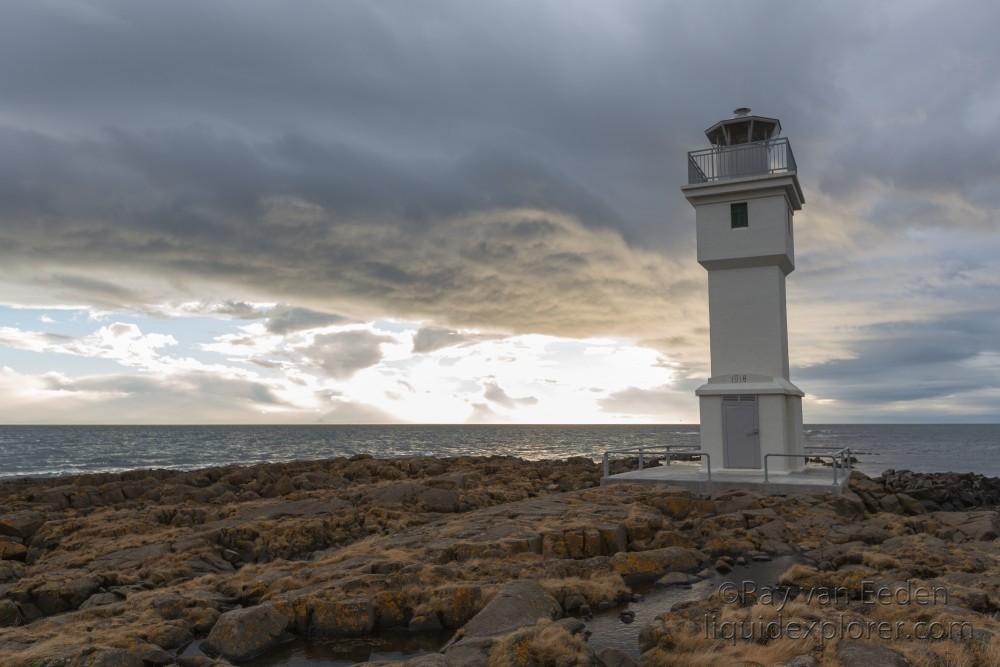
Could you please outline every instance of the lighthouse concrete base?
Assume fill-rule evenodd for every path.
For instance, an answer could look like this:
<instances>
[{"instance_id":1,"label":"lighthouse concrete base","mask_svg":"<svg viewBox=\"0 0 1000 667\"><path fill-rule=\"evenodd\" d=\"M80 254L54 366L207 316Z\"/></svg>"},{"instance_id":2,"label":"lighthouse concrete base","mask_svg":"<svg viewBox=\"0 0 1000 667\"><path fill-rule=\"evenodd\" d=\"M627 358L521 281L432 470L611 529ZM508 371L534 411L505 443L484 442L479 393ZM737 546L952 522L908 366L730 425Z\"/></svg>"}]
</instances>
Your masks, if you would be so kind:
<instances>
[{"instance_id":1,"label":"lighthouse concrete base","mask_svg":"<svg viewBox=\"0 0 1000 667\"><path fill-rule=\"evenodd\" d=\"M675 463L669 466L659 465L609 476L602 479L601 485L620 484L647 484L678 487L700 494L710 494L732 489L743 489L771 495L804 492L841 494L849 483L850 470L839 470L836 484L833 480L833 471L831 467L821 466L810 466L798 471L783 473L770 473L766 482L763 472L726 470L717 472L713 467L710 480L706 470L696 465Z\"/></svg>"}]
</instances>

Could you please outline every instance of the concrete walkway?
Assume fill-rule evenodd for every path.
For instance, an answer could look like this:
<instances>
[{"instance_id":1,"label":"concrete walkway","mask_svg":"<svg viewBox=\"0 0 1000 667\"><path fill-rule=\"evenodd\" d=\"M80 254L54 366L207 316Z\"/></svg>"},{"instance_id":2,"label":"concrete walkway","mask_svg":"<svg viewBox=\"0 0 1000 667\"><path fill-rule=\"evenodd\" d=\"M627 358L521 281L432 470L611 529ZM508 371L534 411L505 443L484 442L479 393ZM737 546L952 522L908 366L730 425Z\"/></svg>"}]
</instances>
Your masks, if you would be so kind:
<instances>
[{"instance_id":1,"label":"concrete walkway","mask_svg":"<svg viewBox=\"0 0 1000 667\"><path fill-rule=\"evenodd\" d=\"M746 489L769 494L782 494L792 492L828 492L840 495L848 483L849 471L839 470L837 485L833 484L833 470L829 467L812 466L798 472L769 472L769 481L765 483L763 470L713 470L711 482L702 467L675 463L669 466L659 465L609 476L602 479L601 484L630 483L653 484L674 486L705 494L732 489Z\"/></svg>"}]
</instances>

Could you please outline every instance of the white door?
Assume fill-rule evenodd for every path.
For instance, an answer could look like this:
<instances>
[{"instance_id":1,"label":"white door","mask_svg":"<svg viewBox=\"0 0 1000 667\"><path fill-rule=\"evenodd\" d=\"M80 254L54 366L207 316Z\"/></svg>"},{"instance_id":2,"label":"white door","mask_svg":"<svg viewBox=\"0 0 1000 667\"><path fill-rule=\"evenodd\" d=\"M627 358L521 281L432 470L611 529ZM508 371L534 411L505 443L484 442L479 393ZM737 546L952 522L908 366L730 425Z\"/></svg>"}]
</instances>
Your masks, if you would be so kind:
<instances>
[{"instance_id":1,"label":"white door","mask_svg":"<svg viewBox=\"0 0 1000 667\"><path fill-rule=\"evenodd\" d=\"M756 397L751 395L723 396L724 464L724 468L761 468L761 460L758 421L758 409Z\"/></svg>"}]
</instances>

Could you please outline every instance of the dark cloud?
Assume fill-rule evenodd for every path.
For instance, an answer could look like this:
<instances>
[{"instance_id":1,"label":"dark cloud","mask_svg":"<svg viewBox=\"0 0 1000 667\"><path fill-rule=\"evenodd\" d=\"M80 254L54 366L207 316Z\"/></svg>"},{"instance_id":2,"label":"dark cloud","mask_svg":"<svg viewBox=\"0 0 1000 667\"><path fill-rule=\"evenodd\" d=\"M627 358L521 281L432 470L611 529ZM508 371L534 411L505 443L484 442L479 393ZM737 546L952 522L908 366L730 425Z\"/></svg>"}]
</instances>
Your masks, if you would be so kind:
<instances>
[{"instance_id":1,"label":"dark cloud","mask_svg":"<svg viewBox=\"0 0 1000 667\"><path fill-rule=\"evenodd\" d=\"M320 312L299 307L280 305L267 312L267 320L266 327L269 332L282 335L296 331L344 323L347 319L338 315Z\"/></svg>"},{"instance_id":2,"label":"dark cloud","mask_svg":"<svg viewBox=\"0 0 1000 667\"><path fill-rule=\"evenodd\" d=\"M416 333L413 340L413 353L425 353L451 346L457 345L467 341L467 337L454 330L438 327L422 327Z\"/></svg>"},{"instance_id":3,"label":"dark cloud","mask_svg":"<svg viewBox=\"0 0 1000 667\"><path fill-rule=\"evenodd\" d=\"M853 356L793 370L795 377L821 397L861 404L880 404L947 397L1000 387L1000 380L991 361L1000 349L1000 312L977 310L960 315L924 322L903 322L867 327L862 340L851 347Z\"/></svg>"},{"instance_id":4,"label":"dark cloud","mask_svg":"<svg viewBox=\"0 0 1000 667\"><path fill-rule=\"evenodd\" d=\"M263 316L261 310L252 304L239 301L227 300L222 303L214 305L210 309L213 313L227 316L239 319L257 319Z\"/></svg>"},{"instance_id":5,"label":"dark cloud","mask_svg":"<svg viewBox=\"0 0 1000 667\"><path fill-rule=\"evenodd\" d=\"M427 326L419 328L413 338L413 353L426 353L449 347L498 338L498 335L474 333L465 333L442 327Z\"/></svg>"},{"instance_id":6,"label":"dark cloud","mask_svg":"<svg viewBox=\"0 0 1000 667\"><path fill-rule=\"evenodd\" d=\"M509 396L503 388L496 381L488 381L484 383L484 398L494 403L503 407L510 408L526 405L534 405L538 403L537 397L529 396L516 398Z\"/></svg>"},{"instance_id":7,"label":"dark cloud","mask_svg":"<svg viewBox=\"0 0 1000 667\"><path fill-rule=\"evenodd\" d=\"M315 336L311 345L300 350L302 354L332 377L340 379L349 377L359 370L377 364L382 358L381 343L391 342L392 338L375 334L364 330L356 330L335 333L321 334Z\"/></svg>"}]
</instances>

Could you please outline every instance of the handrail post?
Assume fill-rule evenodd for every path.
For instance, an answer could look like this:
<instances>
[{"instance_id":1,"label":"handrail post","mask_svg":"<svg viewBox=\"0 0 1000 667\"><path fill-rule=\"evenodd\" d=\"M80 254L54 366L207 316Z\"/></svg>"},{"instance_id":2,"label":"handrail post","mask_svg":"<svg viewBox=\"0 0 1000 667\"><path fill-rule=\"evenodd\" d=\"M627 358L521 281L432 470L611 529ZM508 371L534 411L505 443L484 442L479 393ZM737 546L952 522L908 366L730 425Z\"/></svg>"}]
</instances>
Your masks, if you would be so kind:
<instances>
[{"instance_id":1,"label":"handrail post","mask_svg":"<svg viewBox=\"0 0 1000 667\"><path fill-rule=\"evenodd\" d=\"M711 458L709 453L703 453L703 455L706 459L707 465L707 478L708 482L711 482Z\"/></svg>"},{"instance_id":2,"label":"handrail post","mask_svg":"<svg viewBox=\"0 0 1000 667\"><path fill-rule=\"evenodd\" d=\"M833 457L832 455L833 465L832 464L833 471L833 485L837 486L838 478L838 458L835 454Z\"/></svg>"},{"instance_id":3,"label":"handrail post","mask_svg":"<svg viewBox=\"0 0 1000 667\"><path fill-rule=\"evenodd\" d=\"M603 455L603 477L608 479L609 475L609 452L605 451Z\"/></svg>"},{"instance_id":4,"label":"handrail post","mask_svg":"<svg viewBox=\"0 0 1000 667\"><path fill-rule=\"evenodd\" d=\"M768 458L772 455L768 453L764 457L764 473L765 483L768 483L769 480L768 475Z\"/></svg>"}]
</instances>

